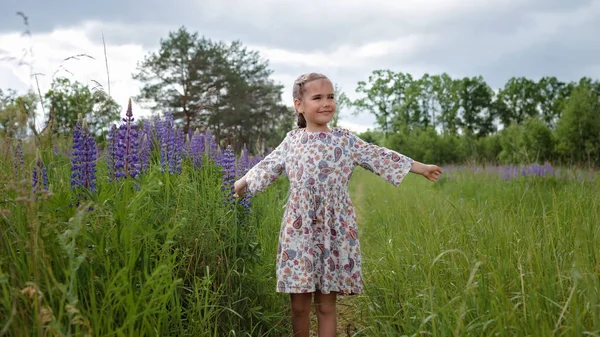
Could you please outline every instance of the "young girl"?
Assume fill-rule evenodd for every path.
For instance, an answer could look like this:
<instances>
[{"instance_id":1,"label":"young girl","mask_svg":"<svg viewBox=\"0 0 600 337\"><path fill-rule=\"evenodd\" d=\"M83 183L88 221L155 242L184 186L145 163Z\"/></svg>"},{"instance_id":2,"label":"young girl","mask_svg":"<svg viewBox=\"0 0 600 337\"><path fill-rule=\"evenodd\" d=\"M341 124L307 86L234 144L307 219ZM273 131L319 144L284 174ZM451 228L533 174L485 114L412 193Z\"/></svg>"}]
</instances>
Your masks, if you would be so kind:
<instances>
[{"instance_id":1,"label":"young girl","mask_svg":"<svg viewBox=\"0 0 600 337\"><path fill-rule=\"evenodd\" d=\"M310 312L313 293L317 316L319 336L334 336L336 332L336 294L360 294L363 290L360 248L355 213L348 191L348 184L354 167L358 165L380 176L397 187L408 172L419 174L434 182L442 172L438 166L422 164L394 151L367 143L344 128L329 128L328 124L336 111L333 85L326 76L316 73L301 75L295 82L293 88L294 105L298 116L298 129L288 132L284 140L265 158L234 184L235 196L240 197L246 192L253 194L263 191L285 170L290 182L290 195L285 208L280 231L277 261L277 291L291 294L291 313L294 336L309 336Z\"/></svg>"}]
</instances>

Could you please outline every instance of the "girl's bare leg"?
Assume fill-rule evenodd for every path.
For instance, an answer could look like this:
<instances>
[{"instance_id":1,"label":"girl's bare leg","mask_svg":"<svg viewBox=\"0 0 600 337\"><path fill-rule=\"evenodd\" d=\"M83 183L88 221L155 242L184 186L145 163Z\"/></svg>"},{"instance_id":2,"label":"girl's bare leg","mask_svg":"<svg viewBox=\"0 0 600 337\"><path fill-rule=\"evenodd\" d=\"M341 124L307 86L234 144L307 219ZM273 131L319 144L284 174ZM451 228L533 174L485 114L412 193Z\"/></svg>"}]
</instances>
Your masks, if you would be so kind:
<instances>
[{"instance_id":1,"label":"girl's bare leg","mask_svg":"<svg viewBox=\"0 0 600 337\"><path fill-rule=\"evenodd\" d=\"M336 312L336 293L332 292L328 294L323 294L319 292L316 292L314 302L315 300L315 305L317 316L319 330L318 337L332 337L336 336L337 321Z\"/></svg>"},{"instance_id":2,"label":"girl's bare leg","mask_svg":"<svg viewBox=\"0 0 600 337\"><path fill-rule=\"evenodd\" d=\"M295 294L291 294L291 311L292 325L294 337L309 337L310 325L310 317L312 297L313 293L301 293Z\"/></svg>"}]
</instances>

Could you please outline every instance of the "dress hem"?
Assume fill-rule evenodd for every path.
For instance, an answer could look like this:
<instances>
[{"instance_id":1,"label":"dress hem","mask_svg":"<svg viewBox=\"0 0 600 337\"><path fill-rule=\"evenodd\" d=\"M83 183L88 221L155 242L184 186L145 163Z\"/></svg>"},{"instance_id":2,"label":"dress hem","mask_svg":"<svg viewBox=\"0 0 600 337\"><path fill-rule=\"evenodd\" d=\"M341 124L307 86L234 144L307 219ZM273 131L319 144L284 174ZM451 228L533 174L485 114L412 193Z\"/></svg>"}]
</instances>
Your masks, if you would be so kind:
<instances>
[{"instance_id":1,"label":"dress hem","mask_svg":"<svg viewBox=\"0 0 600 337\"><path fill-rule=\"evenodd\" d=\"M299 290L293 289L286 289L282 290L281 288L277 288L276 291L278 293L294 294L313 293L319 291L323 294L336 293L339 295L350 296L359 295L363 293L363 290L358 289L360 290L355 291L351 290L352 291L347 291L331 289L325 291L321 291L319 288L316 287L312 288L300 288Z\"/></svg>"}]
</instances>

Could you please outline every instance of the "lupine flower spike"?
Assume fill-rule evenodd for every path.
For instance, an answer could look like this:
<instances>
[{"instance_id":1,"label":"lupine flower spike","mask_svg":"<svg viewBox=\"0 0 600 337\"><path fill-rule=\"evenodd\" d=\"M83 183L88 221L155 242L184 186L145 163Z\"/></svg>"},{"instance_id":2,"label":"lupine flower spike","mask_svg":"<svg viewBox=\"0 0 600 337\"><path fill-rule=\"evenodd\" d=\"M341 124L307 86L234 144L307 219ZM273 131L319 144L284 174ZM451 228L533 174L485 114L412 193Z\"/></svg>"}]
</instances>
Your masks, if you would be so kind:
<instances>
[{"instance_id":1,"label":"lupine flower spike","mask_svg":"<svg viewBox=\"0 0 600 337\"><path fill-rule=\"evenodd\" d=\"M32 189L34 194L40 191L40 186L44 190L48 191L48 183L47 170L42 160L40 155L39 150L36 150L36 163L33 169L32 176Z\"/></svg>"},{"instance_id":2,"label":"lupine flower spike","mask_svg":"<svg viewBox=\"0 0 600 337\"><path fill-rule=\"evenodd\" d=\"M96 167L97 153L95 140L92 134L89 132L86 121L82 120L81 114L80 114L73 133L73 150L71 159L72 165L71 186L73 189L78 187L94 191L96 186Z\"/></svg>"},{"instance_id":3,"label":"lupine flower spike","mask_svg":"<svg viewBox=\"0 0 600 337\"><path fill-rule=\"evenodd\" d=\"M220 164L222 168L223 178L223 182L222 189L226 192L228 201L232 201L234 193L233 185L235 181L235 170L236 172L235 163L235 155L233 150L230 144L223 152Z\"/></svg>"}]
</instances>

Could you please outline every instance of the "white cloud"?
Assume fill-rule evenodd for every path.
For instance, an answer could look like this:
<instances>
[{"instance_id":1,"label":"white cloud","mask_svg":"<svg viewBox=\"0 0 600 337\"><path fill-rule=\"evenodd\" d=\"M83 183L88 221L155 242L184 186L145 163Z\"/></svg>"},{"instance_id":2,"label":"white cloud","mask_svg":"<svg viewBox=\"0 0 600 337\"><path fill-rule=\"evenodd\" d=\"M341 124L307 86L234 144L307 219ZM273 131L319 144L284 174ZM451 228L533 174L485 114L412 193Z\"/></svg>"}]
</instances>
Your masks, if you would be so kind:
<instances>
[{"instance_id":1,"label":"white cloud","mask_svg":"<svg viewBox=\"0 0 600 337\"><path fill-rule=\"evenodd\" d=\"M22 37L18 34L0 34L0 45L12 47L7 51L10 57L21 59L25 51L32 46L33 54L33 72L38 74L39 87L42 93L46 92L50 87L54 77L66 77L94 87L99 83L108 92L108 84L103 45L101 39L97 41L91 40L84 29L60 29L49 33L36 35L30 40ZM132 44L112 45L109 41L106 47L106 51L110 76L110 85L111 95L125 110L129 98L138 94L138 84L131 78L131 74L135 69L137 61L142 59L145 52L140 45ZM35 79L31 78L29 66L23 65L19 66L16 61L5 61L0 69L4 72L8 72L8 76L3 76L2 87L19 89L20 93L30 88L37 90ZM23 61L31 64L31 58L28 53ZM135 102L133 106L134 112L142 110Z\"/></svg>"},{"instance_id":2,"label":"white cloud","mask_svg":"<svg viewBox=\"0 0 600 337\"><path fill-rule=\"evenodd\" d=\"M35 71L47 75L40 79L43 90L48 88L53 73L67 56L83 53L91 55L96 59L69 60L63 64L82 82L89 83L94 79L106 85L101 33L107 38L112 95L124 107L128 98L138 93L138 85L130 77L137 63L150 50L156 50L159 40L182 25L211 39L226 41L239 39L251 49L259 51L274 71L273 78L285 86L282 98L284 103L291 104L291 84L299 74L311 71L323 72L342 88L351 99L357 96L354 91L358 81L366 79L374 69L385 69L408 73L416 78L425 73L434 74L445 72L454 77L482 75L493 87L501 86L511 76L538 77L548 75L567 81L583 76L600 77L600 48L593 33L600 28L600 0L426 0L414 1L358 0L354 1L330 0L319 4L316 0L259 0L250 2L243 0L204 1L191 4L186 1L150 2L141 8L127 3L118 4L113 0L104 0L103 5L87 11L82 10L96 5L84 5L67 16L62 12L31 16L38 26L51 27L48 33L34 35ZM32 83L28 68L0 62L0 87L11 87L23 90ZM5 57L8 48L11 56L20 57L23 48L28 47L28 40L17 34L0 34L0 58ZM344 110L341 123L357 131L373 126L374 118L367 114L352 116ZM52 6L47 5L42 12L52 11ZM0 12L7 7L0 3ZM59 23L68 28L56 28ZM134 104L135 113L141 110Z\"/></svg>"}]
</instances>

